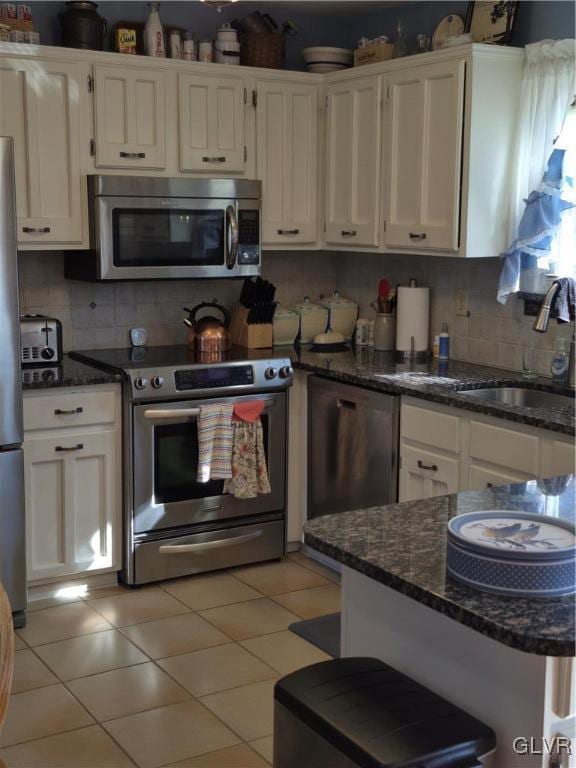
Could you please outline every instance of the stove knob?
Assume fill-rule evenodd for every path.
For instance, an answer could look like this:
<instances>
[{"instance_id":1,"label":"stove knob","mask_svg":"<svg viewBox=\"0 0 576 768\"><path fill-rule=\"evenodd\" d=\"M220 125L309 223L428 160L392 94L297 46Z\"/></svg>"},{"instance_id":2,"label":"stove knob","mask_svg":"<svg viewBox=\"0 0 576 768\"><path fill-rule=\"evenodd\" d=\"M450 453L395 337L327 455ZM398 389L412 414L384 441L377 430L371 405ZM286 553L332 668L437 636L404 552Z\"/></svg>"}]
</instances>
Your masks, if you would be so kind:
<instances>
[{"instance_id":1,"label":"stove knob","mask_svg":"<svg viewBox=\"0 0 576 768\"><path fill-rule=\"evenodd\" d=\"M277 371L275 368L271 367L265 370L265 378L268 380L274 379L277 375Z\"/></svg>"},{"instance_id":2,"label":"stove knob","mask_svg":"<svg viewBox=\"0 0 576 768\"><path fill-rule=\"evenodd\" d=\"M151 386L156 389L158 389L162 387L164 383L164 378L160 376L155 376L151 378Z\"/></svg>"},{"instance_id":3,"label":"stove knob","mask_svg":"<svg viewBox=\"0 0 576 768\"><path fill-rule=\"evenodd\" d=\"M51 360L54 356L54 351L52 348L46 347L41 350L41 357L46 360Z\"/></svg>"},{"instance_id":4,"label":"stove knob","mask_svg":"<svg viewBox=\"0 0 576 768\"><path fill-rule=\"evenodd\" d=\"M134 386L137 390L141 390L145 389L148 383L147 379L143 377L137 377L134 381Z\"/></svg>"},{"instance_id":5,"label":"stove knob","mask_svg":"<svg viewBox=\"0 0 576 768\"><path fill-rule=\"evenodd\" d=\"M286 379L290 377L292 374L292 370L291 366L284 366L279 369L279 374L280 378Z\"/></svg>"}]
</instances>

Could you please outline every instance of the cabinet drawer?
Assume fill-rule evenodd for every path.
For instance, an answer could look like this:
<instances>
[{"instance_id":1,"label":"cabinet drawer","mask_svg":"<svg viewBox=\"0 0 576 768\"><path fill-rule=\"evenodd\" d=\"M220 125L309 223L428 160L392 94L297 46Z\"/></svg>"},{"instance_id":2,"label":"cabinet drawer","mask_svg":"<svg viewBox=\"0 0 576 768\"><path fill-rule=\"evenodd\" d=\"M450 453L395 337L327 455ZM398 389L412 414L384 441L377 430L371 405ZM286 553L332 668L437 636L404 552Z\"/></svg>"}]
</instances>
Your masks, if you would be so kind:
<instances>
[{"instance_id":1,"label":"cabinet drawer","mask_svg":"<svg viewBox=\"0 0 576 768\"><path fill-rule=\"evenodd\" d=\"M401 435L406 438L454 453L460 453L460 418L419 407L404 405L401 412Z\"/></svg>"},{"instance_id":2,"label":"cabinet drawer","mask_svg":"<svg viewBox=\"0 0 576 768\"><path fill-rule=\"evenodd\" d=\"M539 475L539 437L496 426L475 421L470 422L470 441L469 452L471 457L504 467L518 470L535 477Z\"/></svg>"},{"instance_id":3,"label":"cabinet drawer","mask_svg":"<svg viewBox=\"0 0 576 768\"><path fill-rule=\"evenodd\" d=\"M458 458L447 457L432 451L423 450L412 446L402 445L401 450L402 467L401 472L405 480L402 502L409 499L429 497L459 492L459 485L460 463Z\"/></svg>"},{"instance_id":4,"label":"cabinet drawer","mask_svg":"<svg viewBox=\"0 0 576 768\"><path fill-rule=\"evenodd\" d=\"M509 472L505 472L501 470L495 470L473 464L469 468L469 472L467 490L482 490L488 488L524 482L527 478L517 473Z\"/></svg>"},{"instance_id":5,"label":"cabinet drawer","mask_svg":"<svg viewBox=\"0 0 576 768\"><path fill-rule=\"evenodd\" d=\"M115 392L78 393L69 392L47 396L28 397L24 399L24 430L50 429L81 426L114 422L116 417Z\"/></svg>"}]
</instances>

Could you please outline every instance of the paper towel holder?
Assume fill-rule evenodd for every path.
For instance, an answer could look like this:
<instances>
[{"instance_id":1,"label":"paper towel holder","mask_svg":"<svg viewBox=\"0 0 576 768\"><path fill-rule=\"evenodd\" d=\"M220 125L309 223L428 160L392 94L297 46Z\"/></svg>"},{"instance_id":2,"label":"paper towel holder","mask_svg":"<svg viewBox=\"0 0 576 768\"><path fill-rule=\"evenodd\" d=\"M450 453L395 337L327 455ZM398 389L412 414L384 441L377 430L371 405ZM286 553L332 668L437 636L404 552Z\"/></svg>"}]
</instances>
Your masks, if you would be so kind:
<instances>
[{"instance_id":1,"label":"paper towel holder","mask_svg":"<svg viewBox=\"0 0 576 768\"><path fill-rule=\"evenodd\" d=\"M411 338L411 350L396 350L395 357L396 361L401 362L406 361L423 362L427 361L430 355L430 351L429 349L418 351L415 350L415 340L413 335Z\"/></svg>"}]
</instances>

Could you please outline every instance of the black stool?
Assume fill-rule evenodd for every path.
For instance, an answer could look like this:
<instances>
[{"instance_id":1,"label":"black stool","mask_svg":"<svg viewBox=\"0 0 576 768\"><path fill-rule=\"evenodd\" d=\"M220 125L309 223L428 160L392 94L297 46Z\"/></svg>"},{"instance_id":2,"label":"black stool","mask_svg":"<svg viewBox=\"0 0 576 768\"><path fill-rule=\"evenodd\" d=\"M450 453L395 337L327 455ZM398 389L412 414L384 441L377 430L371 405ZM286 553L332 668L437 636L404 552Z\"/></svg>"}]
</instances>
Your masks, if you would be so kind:
<instances>
[{"instance_id":1,"label":"black stool","mask_svg":"<svg viewBox=\"0 0 576 768\"><path fill-rule=\"evenodd\" d=\"M318 663L286 676L277 682L274 691L274 768L411 768L480 768L482 757L495 750L495 734L489 727L415 681L374 658L345 658Z\"/></svg>"}]
</instances>

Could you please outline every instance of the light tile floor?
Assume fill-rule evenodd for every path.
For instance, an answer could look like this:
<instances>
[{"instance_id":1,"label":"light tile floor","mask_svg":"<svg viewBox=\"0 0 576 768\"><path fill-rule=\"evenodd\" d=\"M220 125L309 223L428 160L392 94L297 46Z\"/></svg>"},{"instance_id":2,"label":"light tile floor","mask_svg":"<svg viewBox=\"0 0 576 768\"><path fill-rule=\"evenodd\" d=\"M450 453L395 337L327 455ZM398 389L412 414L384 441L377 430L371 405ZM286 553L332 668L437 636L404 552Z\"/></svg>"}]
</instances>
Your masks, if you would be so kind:
<instances>
[{"instance_id":1,"label":"light tile floor","mask_svg":"<svg viewBox=\"0 0 576 768\"><path fill-rule=\"evenodd\" d=\"M17 633L13 692L1 739L0 756L8 768L211 768L258 768L272 763L272 694L275 681L287 673L330 657L287 630L290 623L339 610L339 576L298 552L281 561L166 582L136 590L118 587L92 591L85 599L65 602L50 600L35 604L29 613L27 627Z\"/></svg>"}]
</instances>

